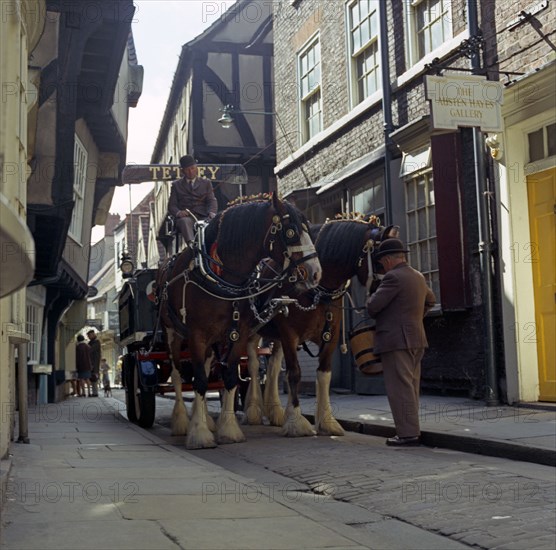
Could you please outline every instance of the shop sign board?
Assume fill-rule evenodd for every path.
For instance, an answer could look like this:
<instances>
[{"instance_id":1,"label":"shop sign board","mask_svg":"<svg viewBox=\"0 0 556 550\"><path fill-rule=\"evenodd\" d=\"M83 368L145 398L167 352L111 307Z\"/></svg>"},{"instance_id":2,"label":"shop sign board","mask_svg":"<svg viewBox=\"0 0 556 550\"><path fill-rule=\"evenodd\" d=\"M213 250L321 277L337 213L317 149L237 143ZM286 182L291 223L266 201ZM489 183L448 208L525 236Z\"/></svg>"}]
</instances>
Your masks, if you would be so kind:
<instances>
[{"instance_id":1,"label":"shop sign board","mask_svg":"<svg viewBox=\"0 0 556 550\"><path fill-rule=\"evenodd\" d=\"M478 127L485 132L500 132L504 130L501 109L503 101L504 86L501 82L488 80L484 76L472 75L451 75L447 76L425 76L426 98L430 101L432 117L432 125L434 129L456 129L461 126L466 127Z\"/></svg>"}]
</instances>

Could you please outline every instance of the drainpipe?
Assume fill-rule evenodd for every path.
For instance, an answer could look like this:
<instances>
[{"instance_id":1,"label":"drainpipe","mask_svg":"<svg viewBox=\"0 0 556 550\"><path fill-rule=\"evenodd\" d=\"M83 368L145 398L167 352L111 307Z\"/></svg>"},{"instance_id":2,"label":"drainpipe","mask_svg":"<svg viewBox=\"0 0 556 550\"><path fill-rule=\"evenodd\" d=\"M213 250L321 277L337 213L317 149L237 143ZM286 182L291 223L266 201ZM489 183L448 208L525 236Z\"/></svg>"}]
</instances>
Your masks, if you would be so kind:
<instances>
[{"instance_id":1,"label":"drainpipe","mask_svg":"<svg viewBox=\"0 0 556 550\"><path fill-rule=\"evenodd\" d=\"M18 344L18 388L19 422L19 433L18 442L29 443L28 428L28 405L27 401L28 397L27 346L27 342Z\"/></svg>"},{"instance_id":2,"label":"drainpipe","mask_svg":"<svg viewBox=\"0 0 556 550\"><path fill-rule=\"evenodd\" d=\"M472 127L478 218L480 263L483 295L483 307L485 330L486 388L485 402L487 406L495 406L499 404L498 384L496 366L492 279L492 253L493 247L489 208L489 197L486 185L485 152L484 136L479 127ZM467 20L470 37L478 37L480 32L477 9L477 0L467 0ZM481 64L479 48L471 54L471 64L472 74L480 74Z\"/></svg>"},{"instance_id":3,"label":"drainpipe","mask_svg":"<svg viewBox=\"0 0 556 550\"><path fill-rule=\"evenodd\" d=\"M12 324L8 324L7 331L8 342L15 347L17 347L18 354L17 373L18 380L17 385L19 429L18 442L29 443L28 426L28 388L27 359L28 343L30 339L29 334L17 330L17 326ZM11 362L14 358L12 353Z\"/></svg>"},{"instance_id":4,"label":"drainpipe","mask_svg":"<svg viewBox=\"0 0 556 550\"><path fill-rule=\"evenodd\" d=\"M387 22L387 7L389 3L381 1L379 5L380 52L381 60L382 102L385 154L384 152L384 175L385 197L385 212L386 216L385 225L393 223L392 216L392 205L391 172L390 167L392 142L390 136L393 129L392 119L391 98L391 86L390 79Z\"/></svg>"}]
</instances>

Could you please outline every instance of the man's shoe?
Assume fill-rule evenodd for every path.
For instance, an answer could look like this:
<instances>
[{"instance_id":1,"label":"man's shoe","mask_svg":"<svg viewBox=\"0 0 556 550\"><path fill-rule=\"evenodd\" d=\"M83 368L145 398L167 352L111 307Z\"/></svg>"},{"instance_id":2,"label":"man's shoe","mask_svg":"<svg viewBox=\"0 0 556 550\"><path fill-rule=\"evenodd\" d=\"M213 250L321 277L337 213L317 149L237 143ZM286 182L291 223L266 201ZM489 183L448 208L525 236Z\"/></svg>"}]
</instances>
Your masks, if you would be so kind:
<instances>
[{"instance_id":1,"label":"man's shoe","mask_svg":"<svg viewBox=\"0 0 556 550\"><path fill-rule=\"evenodd\" d=\"M420 437L417 436L413 437L401 437L395 436L386 440L386 445L389 446L399 447L408 446L420 446Z\"/></svg>"}]
</instances>

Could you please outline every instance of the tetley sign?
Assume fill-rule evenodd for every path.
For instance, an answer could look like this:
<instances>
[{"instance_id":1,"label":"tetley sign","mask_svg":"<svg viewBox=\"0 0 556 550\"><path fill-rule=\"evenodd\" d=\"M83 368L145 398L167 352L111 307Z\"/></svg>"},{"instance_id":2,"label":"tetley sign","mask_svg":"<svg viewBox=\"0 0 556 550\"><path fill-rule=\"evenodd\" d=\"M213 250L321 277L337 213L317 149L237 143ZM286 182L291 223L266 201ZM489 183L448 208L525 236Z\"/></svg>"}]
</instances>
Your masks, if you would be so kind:
<instances>
[{"instance_id":1,"label":"tetley sign","mask_svg":"<svg viewBox=\"0 0 556 550\"><path fill-rule=\"evenodd\" d=\"M471 127L478 127L485 132L497 132L503 130L503 122L501 112L501 105L503 101L503 86L500 82L486 80L486 77L474 75L451 75L446 77L438 76L426 76L426 97L431 103L433 129L456 129L460 126Z\"/></svg>"}]
</instances>

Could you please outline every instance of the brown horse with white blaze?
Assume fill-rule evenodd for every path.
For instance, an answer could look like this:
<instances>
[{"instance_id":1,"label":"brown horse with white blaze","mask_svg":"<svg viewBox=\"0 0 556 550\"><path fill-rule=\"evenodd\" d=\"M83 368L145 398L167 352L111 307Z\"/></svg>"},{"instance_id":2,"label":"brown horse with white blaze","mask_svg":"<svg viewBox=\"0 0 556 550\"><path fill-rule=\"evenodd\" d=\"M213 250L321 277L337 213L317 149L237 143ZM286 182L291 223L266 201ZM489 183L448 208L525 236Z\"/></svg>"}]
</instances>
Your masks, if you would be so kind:
<instances>
[{"instance_id":1,"label":"brown horse with white blaze","mask_svg":"<svg viewBox=\"0 0 556 550\"><path fill-rule=\"evenodd\" d=\"M270 200L261 200L240 204L227 208L208 224L204 230L204 245L187 249L179 255L174 263L159 273L160 316L173 366L172 377L176 394L176 400L172 417L172 433L178 435L187 433L186 446L191 449L213 447L218 443L243 442L244 436L237 422L233 407L237 381L237 365L246 348L249 330L248 298L287 279L305 289L317 286L320 280L321 270L314 246L309 236L306 221L293 206L273 195ZM216 427L216 441L211 429L211 423L206 410L207 373L211 363L215 346L224 346L222 375L225 387L222 408ZM191 421L189 421L182 397L178 357L186 340L193 368L194 401ZM272 258L281 268L269 279L263 279L256 268L260 261L267 257Z\"/></svg>"},{"instance_id":2,"label":"brown horse with white blaze","mask_svg":"<svg viewBox=\"0 0 556 550\"><path fill-rule=\"evenodd\" d=\"M311 341L319 346L316 388L317 403L315 415L315 428L319 435L343 435L344 431L332 414L329 396L332 357L339 341L342 319L343 298L352 277L357 277L358 281L369 290L374 274L372 255L375 243L398 231L395 227L382 228L378 226L378 219L372 217L370 222L345 219L331 221L315 228L318 232L315 245L323 271L320 286L296 296L297 302L290 305L287 317L281 314L276 315L272 321L258 329L258 333L250 339L248 349L250 374L252 381L248 390L245 409L248 423L261 424L263 414L268 417L271 424L283 427L283 436L305 436L314 434L313 428L301 413L298 396L298 388L301 374L297 355L297 351L302 342ZM269 360L263 403L258 381L258 360L256 356L256 347L260 336L274 342L273 353ZM288 403L285 412L279 400L278 377L283 357L285 361L289 391Z\"/></svg>"}]
</instances>

